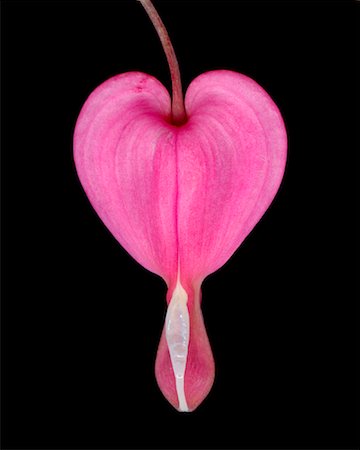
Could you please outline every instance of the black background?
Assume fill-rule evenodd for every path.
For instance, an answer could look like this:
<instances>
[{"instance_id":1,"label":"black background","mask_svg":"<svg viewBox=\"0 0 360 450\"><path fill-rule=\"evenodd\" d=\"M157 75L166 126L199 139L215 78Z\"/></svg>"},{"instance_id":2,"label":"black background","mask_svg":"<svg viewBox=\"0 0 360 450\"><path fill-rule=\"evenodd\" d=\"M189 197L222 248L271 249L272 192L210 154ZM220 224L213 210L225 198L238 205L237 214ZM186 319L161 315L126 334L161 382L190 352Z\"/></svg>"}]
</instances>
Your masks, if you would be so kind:
<instances>
[{"instance_id":1,"label":"black background","mask_svg":"<svg viewBox=\"0 0 360 450\"><path fill-rule=\"evenodd\" d=\"M132 70L148 72L170 87L167 65L158 38L139 2L133 1L6 1L2 3L3 103L2 198L3 229L2 338L2 448L330 448L355 446L354 303L354 182L352 133L354 4L345 2L159 1L155 3L171 35L181 68L184 87L203 71L225 68L248 74L268 91L284 115L289 139L289 156L283 184L272 206L230 261L203 283L203 311L217 366L216 382L206 401L192 414L179 414L166 402L155 382L153 366L165 314L165 285L161 279L139 266L118 244L94 213L77 179L72 158L72 132L82 104L93 89L112 75Z\"/></svg>"}]
</instances>

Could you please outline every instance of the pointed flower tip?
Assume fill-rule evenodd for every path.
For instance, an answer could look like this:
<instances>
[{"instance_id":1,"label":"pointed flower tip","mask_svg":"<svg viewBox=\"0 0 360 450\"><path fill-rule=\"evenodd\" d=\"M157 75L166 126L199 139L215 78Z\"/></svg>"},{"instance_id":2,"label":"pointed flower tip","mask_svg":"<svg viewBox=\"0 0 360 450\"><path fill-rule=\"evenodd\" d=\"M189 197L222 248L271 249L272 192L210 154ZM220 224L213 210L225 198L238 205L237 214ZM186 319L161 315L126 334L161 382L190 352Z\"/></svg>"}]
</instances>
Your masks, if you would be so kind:
<instances>
[{"instance_id":1,"label":"pointed flower tip","mask_svg":"<svg viewBox=\"0 0 360 450\"><path fill-rule=\"evenodd\" d=\"M214 362L200 307L200 292L194 289L186 292L179 281L178 281L169 302L163 334L160 343L155 366L156 378L161 391L169 402L180 412L191 412L195 410L208 394L213 384L215 371Z\"/></svg>"}]
</instances>

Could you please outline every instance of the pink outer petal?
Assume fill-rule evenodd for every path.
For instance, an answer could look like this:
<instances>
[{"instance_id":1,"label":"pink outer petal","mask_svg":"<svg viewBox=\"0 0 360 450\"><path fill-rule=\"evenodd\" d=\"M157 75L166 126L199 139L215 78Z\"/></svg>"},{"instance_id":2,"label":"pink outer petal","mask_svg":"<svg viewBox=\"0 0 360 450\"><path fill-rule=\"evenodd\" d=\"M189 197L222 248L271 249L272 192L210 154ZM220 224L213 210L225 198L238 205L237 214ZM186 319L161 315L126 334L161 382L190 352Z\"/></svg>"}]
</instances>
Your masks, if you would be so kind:
<instances>
[{"instance_id":1,"label":"pink outer petal","mask_svg":"<svg viewBox=\"0 0 360 450\"><path fill-rule=\"evenodd\" d=\"M181 283L188 295L188 306L190 317L190 339L185 378L185 394L190 409L195 409L210 390L214 377L214 363L200 308L201 295L200 288L203 279L226 262L262 216L275 196L284 172L287 142L285 128L277 107L265 91L256 83L246 76L231 71L215 71L206 73L193 80L184 99L189 121L179 128L170 125L170 98L166 90L156 79L143 73L133 72L114 77L99 86L90 96L83 107L76 126L74 140L74 156L79 177L92 205L110 231L121 244L140 264L163 277L168 287L167 302L169 302L177 280L179 263ZM158 350L155 372L159 385L166 398L177 408L178 403L173 374L164 332Z\"/></svg>"},{"instance_id":2,"label":"pink outer petal","mask_svg":"<svg viewBox=\"0 0 360 450\"><path fill-rule=\"evenodd\" d=\"M74 154L77 171L85 191L92 205L102 220L117 240L138 262L149 270L160 275L168 282L171 275L176 277L178 261L176 238L177 234L176 217L176 165L175 136L171 126L165 121L170 115L170 97L163 85L156 79L146 74L135 72L130 72L113 77L102 84L90 95L82 109L76 125L74 137Z\"/></svg>"},{"instance_id":3,"label":"pink outer petal","mask_svg":"<svg viewBox=\"0 0 360 450\"><path fill-rule=\"evenodd\" d=\"M231 71L213 71L201 75L192 82L186 94L185 106L189 116L189 122L179 132L177 142L178 164L178 224L181 277L183 286L189 285L194 279L201 282L205 276L221 267L231 256L262 216L275 196L281 181L285 166L287 141L285 127L277 107L267 93L256 82L245 76Z\"/></svg>"}]
</instances>

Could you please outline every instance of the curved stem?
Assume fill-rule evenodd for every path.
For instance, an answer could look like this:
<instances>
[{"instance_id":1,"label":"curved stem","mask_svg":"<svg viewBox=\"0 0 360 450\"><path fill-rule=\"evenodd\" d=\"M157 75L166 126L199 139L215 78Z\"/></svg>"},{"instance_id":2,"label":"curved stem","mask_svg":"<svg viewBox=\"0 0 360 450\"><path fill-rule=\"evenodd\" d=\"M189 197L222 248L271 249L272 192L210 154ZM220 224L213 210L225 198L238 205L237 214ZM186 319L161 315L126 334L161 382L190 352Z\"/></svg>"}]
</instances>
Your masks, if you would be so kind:
<instances>
[{"instance_id":1,"label":"curved stem","mask_svg":"<svg viewBox=\"0 0 360 450\"><path fill-rule=\"evenodd\" d=\"M180 72L178 62L168 33L160 17L152 3L151 0L139 0L147 13L157 32L161 41L169 65L172 84L172 122L175 124L183 124L187 119L183 97Z\"/></svg>"}]
</instances>

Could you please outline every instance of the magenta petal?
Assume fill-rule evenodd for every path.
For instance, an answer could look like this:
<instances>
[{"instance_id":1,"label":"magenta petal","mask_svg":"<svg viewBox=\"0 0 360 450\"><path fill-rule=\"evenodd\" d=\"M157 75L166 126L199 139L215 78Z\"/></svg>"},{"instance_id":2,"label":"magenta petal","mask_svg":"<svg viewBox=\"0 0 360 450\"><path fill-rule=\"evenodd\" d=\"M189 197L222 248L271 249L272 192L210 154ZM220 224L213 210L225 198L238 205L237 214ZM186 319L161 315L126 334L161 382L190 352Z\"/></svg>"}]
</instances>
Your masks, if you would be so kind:
<instances>
[{"instance_id":1,"label":"magenta petal","mask_svg":"<svg viewBox=\"0 0 360 450\"><path fill-rule=\"evenodd\" d=\"M221 267L231 256L262 216L275 196L281 181L285 167L287 139L284 124L278 109L267 93L257 83L245 76L231 71L215 71L205 73L194 80L189 87L186 96L185 103L189 118L188 124L179 131L177 143L178 165L178 216L180 263L182 280L202 280L205 276Z\"/></svg>"},{"instance_id":2,"label":"magenta petal","mask_svg":"<svg viewBox=\"0 0 360 450\"><path fill-rule=\"evenodd\" d=\"M87 100L77 121L74 138L74 153L77 172L90 202L104 223L119 242L138 262L149 270L160 275L169 283L171 275L176 278L177 267L176 214L176 166L175 135L165 120L170 114L170 96L161 83L153 77L142 73L130 72L111 78L96 89Z\"/></svg>"},{"instance_id":3,"label":"magenta petal","mask_svg":"<svg viewBox=\"0 0 360 450\"><path fill-rule=\"evenodd\" d=\"M178 128L170 124L170 97L164 87L151 76L136 72L119 75L105 82L90 95L81 112L75 129L74 148L76 167L83 186L95 210L118 241L140 264L163 277L168 287L167 301L171 306L175 300L180 312L166 321L166 328L171 323L172 335L163 333L158 350L155 370L158 383L166 398L176 407L182 410L193 410L200 404L210 390L214 377L214 363L200 308L201 296L200 286L204 278L226 262L262 216L275 196L284 172L287 142L285 128L277 107L265 91L254 81L243 75L228 71L213 71L199 76L190 85L185 98L188 122ZM182 339L179 358L170 351L170 340ZM184 359L186 363L181 376L174 367ZM184 330L183 335L177 334L176 327Z\"/></svg>"}]
</instances>

